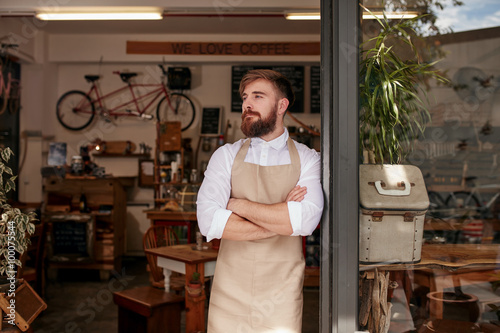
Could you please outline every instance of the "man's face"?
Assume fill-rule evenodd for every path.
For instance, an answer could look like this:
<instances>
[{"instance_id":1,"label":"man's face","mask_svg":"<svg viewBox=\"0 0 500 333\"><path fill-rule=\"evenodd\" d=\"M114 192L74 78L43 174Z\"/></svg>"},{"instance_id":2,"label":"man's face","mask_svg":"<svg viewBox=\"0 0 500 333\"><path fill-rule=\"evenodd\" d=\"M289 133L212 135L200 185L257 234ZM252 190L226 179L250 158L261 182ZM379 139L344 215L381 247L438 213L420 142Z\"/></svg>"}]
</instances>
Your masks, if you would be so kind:
<instances>
[{"instance_id":1,"label":"man's face","mask_svg":"<svg viewBox=\"0 0 500 333\"><path fill-rule=\"evenodd\" d=\"M277 105L278 99L275 93L274 86L268 81L263 79L259 79L248 84L243 92L242 97L243 101L242 108L242 118L241 131L248 137L261 137L272 132L276 128L277 114Z\"/></svg>"}]
</instances>

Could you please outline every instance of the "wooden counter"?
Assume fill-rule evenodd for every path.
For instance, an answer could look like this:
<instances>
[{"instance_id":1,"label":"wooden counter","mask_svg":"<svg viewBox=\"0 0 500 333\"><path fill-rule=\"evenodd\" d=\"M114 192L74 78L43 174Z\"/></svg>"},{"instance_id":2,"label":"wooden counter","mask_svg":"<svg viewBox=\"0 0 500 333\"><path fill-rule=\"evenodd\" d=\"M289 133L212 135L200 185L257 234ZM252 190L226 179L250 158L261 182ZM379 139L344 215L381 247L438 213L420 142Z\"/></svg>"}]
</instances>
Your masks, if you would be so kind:
<instances>
[{"instance_id":1,"label":"wooden counter","mask_svg":"<svg viewBox=\"0 0 500 333\"><path fill-rule=\"evenodd\" d=\"M107 177L103 178L89 177L50 177L44 179L43 187L45 204L42 218L47 222L51 240L49 253L50 267L57 268L73 268L98 269L107 274L112 270L121 271L121 258L125 249L126 203L126 194L125 187L134 185L134 177ZM80 198L83 193L85 195L89 212L80 213L79 208ZM74 245L78 242L88 250L83 252ZM77 227L79 220L86 223L86 228ZM69 224L73 224L75 228L71 229Z\"/></svg>"}]
</instances>

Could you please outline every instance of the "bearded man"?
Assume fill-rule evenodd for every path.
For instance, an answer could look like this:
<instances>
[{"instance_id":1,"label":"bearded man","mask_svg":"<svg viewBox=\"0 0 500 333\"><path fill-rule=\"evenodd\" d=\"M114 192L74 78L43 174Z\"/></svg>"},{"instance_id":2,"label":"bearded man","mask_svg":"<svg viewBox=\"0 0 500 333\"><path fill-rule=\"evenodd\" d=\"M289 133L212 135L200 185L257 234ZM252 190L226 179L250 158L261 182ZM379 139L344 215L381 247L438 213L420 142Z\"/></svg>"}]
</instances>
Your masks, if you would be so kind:
<instances>
[{"instance_id":1,"label":"bearded man","mask_svg":"<svg viewBox=\"0 0 500 333\"><path fill-rule=\"evenodd\" d=\"M295 100L290 82L278 72L269 70L251 70L243 77L240 84L240 95L242 99L242 120L241 129L247 138L223 146L216 150L211 158L198 194L197 207L198 224L201 232L209 241L215 238L221 240L209 305L208 333L247 332L301 332L302 324L303 280L305 266L302 247L302 236L310 235L318 225L323 209L323 195L320 181L321 163L319 153L291 139L283 121L285 114Z\"/></svg>"}]
</instances>

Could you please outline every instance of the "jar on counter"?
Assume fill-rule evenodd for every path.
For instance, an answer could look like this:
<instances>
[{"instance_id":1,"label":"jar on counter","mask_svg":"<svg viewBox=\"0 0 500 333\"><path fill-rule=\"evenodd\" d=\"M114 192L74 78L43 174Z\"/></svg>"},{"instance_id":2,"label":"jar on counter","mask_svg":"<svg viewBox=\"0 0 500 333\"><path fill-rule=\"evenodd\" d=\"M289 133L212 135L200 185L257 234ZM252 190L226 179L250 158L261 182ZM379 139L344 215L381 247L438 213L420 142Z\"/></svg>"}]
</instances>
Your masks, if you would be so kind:
<instances>
[{"instance_id":1,"label":"jar on counter","mask_svg":"<svg viewBox=\"0 0 500 333\"><path fill-rule=\"evenodd\" d=\"M78 156L73 156L71 162L71 173L76 175L80 175L82 174L84 169L84 165L82 157L77 155Z\"/></svg>"}]
</instances>

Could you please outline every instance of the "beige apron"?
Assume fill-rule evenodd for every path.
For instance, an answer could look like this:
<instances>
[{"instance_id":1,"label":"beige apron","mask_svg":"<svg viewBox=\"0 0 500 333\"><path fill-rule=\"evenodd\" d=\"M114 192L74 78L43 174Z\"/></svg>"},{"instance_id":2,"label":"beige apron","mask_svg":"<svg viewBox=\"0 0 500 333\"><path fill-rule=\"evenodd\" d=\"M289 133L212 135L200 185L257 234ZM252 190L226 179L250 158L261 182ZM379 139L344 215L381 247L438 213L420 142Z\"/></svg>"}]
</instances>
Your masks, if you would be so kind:
<instances>
[{"instance_id":1,"label":"beige apron","mask_svg":"<svg viewBox=\"0 0 500 333\"><path fill-rule=\"evenodd\" d=\"M301 332L302 322L302 294L304 271L305 266L302 249L302 238L294 236L275 236L270 238L253 241L242 241L222 240L217 261L209 308L208 333L231 333L278 332L282 333ZM285 201L287 195L298 182L300 175L300 159L294 142L289 138L287 142L291 160L291 165L263 166L244 162L251 140L245 142L235 158L231 173L232 197L242 198L261 203L271 204Z\"/></svg>"}]
</instances>

